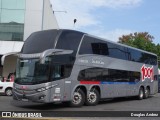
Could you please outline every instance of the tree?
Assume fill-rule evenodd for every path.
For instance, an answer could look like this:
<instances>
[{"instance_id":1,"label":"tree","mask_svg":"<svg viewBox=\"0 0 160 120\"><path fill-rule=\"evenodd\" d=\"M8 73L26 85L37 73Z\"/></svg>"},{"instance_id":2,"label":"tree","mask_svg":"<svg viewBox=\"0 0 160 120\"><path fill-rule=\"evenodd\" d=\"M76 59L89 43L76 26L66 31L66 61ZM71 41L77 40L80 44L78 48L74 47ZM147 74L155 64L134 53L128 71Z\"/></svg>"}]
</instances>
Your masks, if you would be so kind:
<instances>
[{"instance_id":1,"label":"tree","mask_svg":"<svg viewBox=\"0 0 160 120\"><path fill-rule=\"evenodd\" d=\"M154 37L150 35L146 32L143 32L139 33L135 32L133 35L132 33L128 35L123 35L123 36L119 38L119 43L125 44L130 46L145 50L150 52L154 52L155 54L155 44L152 43L152 42L154 38Z\"/></svg>"},{"instance_id":2,"label":"tree","mask_svg":"<svg viewBox=\"0 0 160 120\"><path fill-rule=\"evenodd\" d=\"M121 37L120 37L118 42L123 44L127 44L126 45L134 47L140 49L154 53L158 55L158 59L160 60L160 46L159 44L157 45L153 43L153 41L154 37L147 32L137 32L133 33L132 35L132 33L128 35L124 35Z\"/></svg>"}]
</instances>

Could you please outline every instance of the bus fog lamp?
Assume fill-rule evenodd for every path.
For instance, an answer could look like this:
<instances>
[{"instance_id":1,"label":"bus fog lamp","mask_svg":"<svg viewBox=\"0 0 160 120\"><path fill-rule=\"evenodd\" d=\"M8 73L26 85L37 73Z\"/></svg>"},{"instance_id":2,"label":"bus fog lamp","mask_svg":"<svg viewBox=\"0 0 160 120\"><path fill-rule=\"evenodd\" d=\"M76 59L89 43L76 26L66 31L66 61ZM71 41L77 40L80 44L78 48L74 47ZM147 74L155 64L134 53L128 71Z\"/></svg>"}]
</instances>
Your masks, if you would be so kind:
<instances>
[{"instance_id":1,"label":"bus fog lamp","mask_svg":"<svg viewBox=\"0 0 160 120\"><path fill-rule=\"evenodd\" d=\"M45 95L41 96L40 95L39 100L44 100L45 96Z\"/></svg>"}]
</instances>

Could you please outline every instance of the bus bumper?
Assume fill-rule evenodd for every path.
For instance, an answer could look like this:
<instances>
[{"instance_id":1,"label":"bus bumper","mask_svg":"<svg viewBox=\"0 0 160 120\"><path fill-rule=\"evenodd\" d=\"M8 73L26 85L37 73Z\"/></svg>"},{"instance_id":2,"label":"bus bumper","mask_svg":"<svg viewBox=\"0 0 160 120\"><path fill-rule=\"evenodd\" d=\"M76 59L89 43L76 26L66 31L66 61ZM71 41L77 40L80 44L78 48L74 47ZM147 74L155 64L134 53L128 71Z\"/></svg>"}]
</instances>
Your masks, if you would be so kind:
<instances>
[{"instance_id":1,"label":"bus bumper","mask_svg":"<svg viewBox=\"0 0 160 120\"><path fill-rule=\"evenodd\" d=\"M32 93L34 94L26 94L18 92L14 90L13 91L13 99L16 100L27 102L31 101L32 102L47 103L51 102L50 101L49 96L47 91Z\"/></svg>"}]
</instances>

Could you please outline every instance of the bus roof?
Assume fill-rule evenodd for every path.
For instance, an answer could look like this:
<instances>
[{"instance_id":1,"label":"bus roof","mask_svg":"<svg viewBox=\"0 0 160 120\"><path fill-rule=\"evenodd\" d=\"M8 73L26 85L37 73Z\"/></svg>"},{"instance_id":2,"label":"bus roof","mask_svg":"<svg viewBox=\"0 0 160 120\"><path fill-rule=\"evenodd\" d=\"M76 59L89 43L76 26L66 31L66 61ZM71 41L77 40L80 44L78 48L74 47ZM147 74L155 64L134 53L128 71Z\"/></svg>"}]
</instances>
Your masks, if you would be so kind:
<instances>
[{"instance_id":1,"label":"bus roof","mask_svg":"<svg viewBox=\"0 0 160 120\"><path fill-rule=\"evenodd\" d=\"M29 36L25 42L26 44L29 40L28 39L32 37L33 34L42 33L46 32L50 32L50 33L55 31L56 33L56 34L51 36L55 37L56 38L49 41L47 41L53 44L57 44L55 42L57 41L54 39L58 39L57 36L59 36L63 31L74 32L82 34L82 36L85 35L95 38L105 41L115 44L125 47L133 49L146 53L151 54L157 56L156 54L150 52L140 49L133 47L123 44L112 41L107 39L103 38L88 34L89 33L81 32L76 30L64 29L49 29L51 30L38 31L33 33ZM29 43L29 46L34 43L31 43L33 42ZM49 48L51 48L50 44L49 46L48 44ZM44 37L49 37L45 35ZM45 43L46 45L47 40ZM44 46L43 43L42 46ZM45 49L47 49L46 47ZM54 45L53 46L54 48Z\"/></svg>"}]
</instances>

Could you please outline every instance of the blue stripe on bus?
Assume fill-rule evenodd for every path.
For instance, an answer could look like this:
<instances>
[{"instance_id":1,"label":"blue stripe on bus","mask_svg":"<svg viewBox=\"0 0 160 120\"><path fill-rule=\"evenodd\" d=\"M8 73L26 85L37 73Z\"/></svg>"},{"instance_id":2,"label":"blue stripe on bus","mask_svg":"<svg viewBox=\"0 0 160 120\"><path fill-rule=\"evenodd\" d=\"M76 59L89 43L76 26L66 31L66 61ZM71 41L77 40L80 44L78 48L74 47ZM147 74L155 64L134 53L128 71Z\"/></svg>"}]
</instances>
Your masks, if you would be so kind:
<instances>
[{"instance_id":1,"label":"blue stripe on bus","mask_svg":"<svg viewBox=\"0 0 160 120\"><path fill-rule=\"evenodd\" d=\"M100 82L100 84L137 84L139 82Z\"/></svg>"}]
</instances>

